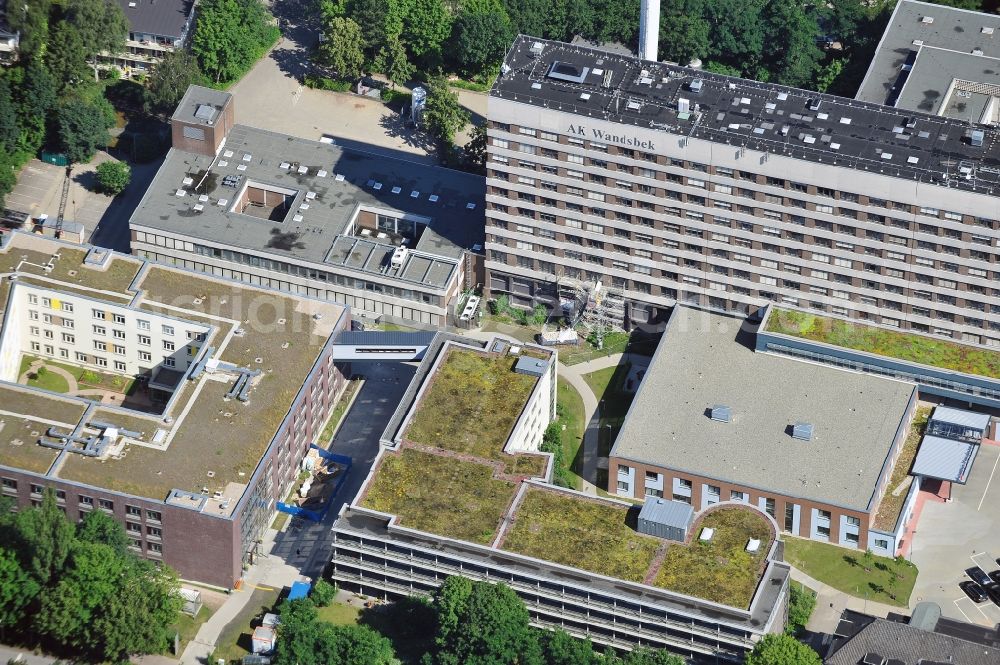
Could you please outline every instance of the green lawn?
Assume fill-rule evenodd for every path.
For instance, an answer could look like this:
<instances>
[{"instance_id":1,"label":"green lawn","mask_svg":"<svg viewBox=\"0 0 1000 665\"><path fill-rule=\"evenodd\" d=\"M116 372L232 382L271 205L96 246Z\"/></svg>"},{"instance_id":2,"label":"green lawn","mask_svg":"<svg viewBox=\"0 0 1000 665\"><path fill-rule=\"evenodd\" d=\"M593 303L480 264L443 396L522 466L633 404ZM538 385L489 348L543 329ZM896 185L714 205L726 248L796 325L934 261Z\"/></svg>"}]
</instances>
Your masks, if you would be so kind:
<instances>
[{"instance_id":1,"label":"green lawn","mask_svg":"<svg viewBox=\"0 0 1000 665\"><path fill-rule=\"evenodd\" d=\"M696 528L693 541L688 545L672 544L656 577L655 584L678 592L741 608L748 607L758 583L773 537L771 527L765 518L752 510L740 508L724 508L711 511ZM713 537L708 543L697 538L704 527L716 529ZM751 538L763 541L755 554L746 553L746 545Z\"/></svg>"},{"instance_id":2,"label":"green lawn","mask_svg":"<svg viewBox=\"0 0 1000 665\"><path fill-rule=\"evenodd\" d=\"M920 335L862 325L802 312L778 309L774 309L769 317L766 330L893 358L938 367L943 369L1000 379L1000 353L983 348Z\"/></svg>"},{"instance_id":3,"label":"green lawn","mask_svg":"<svg viewBox=\"0 0 1000 665\"><path fill-rule=\"evenodd\" d=\"M582 488L582 480L580 476L582 469L581 447L586 426L583 400L578 391L565 379L559 377L557 383L557 402L559 414L559 423L566 427L562 432L561 441L568 469L574 481L573 486L577 489Z\"/></svg>"},{"instance_id":4,"label":"green lawn","mask_svg":"<svg viewBox=\"0 0 1000 665\"><path fill-rule=\"evenodd\" d=\"M250 653L253 628L251 624L265 613L272 611L276 603L279 593L278 589L269 590L258 588L252 590L252 595L249 601L236 617L224 627L219 637L214 653L216 658L224 659L228 662L241 659ZM237 593L249 593L249 589Z\"/></svg>"},{"instance_id":5,"label":"green lawn","mask_svg":"<svg viewBox=\"0 0 1000 665\"><path fill-rule=\"evenodd\" d=\"M29 386L48 390L54 392L65 394L69 391L69 384L63 376L55 372L42 367L28 375L26 384ZM26 356L22 358L19 376L24 374L28 369L35 358Z\"/></svg>"},{"instance_id":6,"label":"green lawn","mask_svg":"<svg viewBox=\"0 0 1000 665\"><path fill-rule=\"evenodd\" d=\"M513 356L492 356L471 351L452 349L434 373L403 436L406 440L486 459L505 462L508 472L539 476L544 472L544 458L532 455L505 455L503 448L537 381L537 377L513 372L513 367L517 358Z\"/></svg>"},{"instance_id":7,"label":"green lawn","mask_svg":"<svg viewBox=\"0 0 1000 665\"><path fill-rule=\"evenodd\" d=\"M917 568L910 562L903 560L899 562L888 558L872 556L870 563L866 562L864 553L816 541L785 536L785 560L808 575L838 590L853 596L900 607L906 607L917 576Z\"/></svg>"},{"instance_id":8,"label":"green lawn","mask_svg":"<svg viewBox=\"0 0 1000 665\"><path fill-rule=\"evenodd\" d=\"M887 487L876 514L872 521L871 527L878 530L891 531L895 527L909 491L908 487L900 491L898 495L894 495L894 489L898 487L907 479L925 430L931 409L930 407L920 407L916 411L908 434L895 464Z\"/></svg>"},{"instance_id":9,"label":"green lawn","mask_svg":"<svg viewBox=\"0 0 1000 665\"><path fill-rule=\"evenodd\" d=\"M568 365L576 364L615 354L624 353L630 337L628 333L622 332L609 332L604 335L603 349L599 349L593 344L586 340L582 340L577 346L560 347L559 357L562 363Z\"/></svg>"},{"instance_id":10,"label":"green lawn","mask_svg":"<svg viewBox=\"0 0 1000 665\"><path fill-rule=\"evenodd\" d=\"M501 518L513 499L516 489L514 482L492 479L492 467L407 448L403 448L399 453L386 455L362 502L365 507L398 516L402 525L441 535L487 545L493 538Z\"/></svg>"},{"instance_id":11,"label":"green lawn","mask_svg":"<svg viewBox=\"0 0 1000 665\"><path fill-rule=\"evenodd\" d=\"M187 614L182 614L178 620L172 627L172 632L176 632L179 637L179 645L180 653L182 653L185 647L196 635L201 626L211 617L212 611L208 607L203 605L196 616L192 617Z\"/></svg>"},{"instance_id":12,"label":"green lawn","mask_svg":"<svg viewBox=\"0 0 1000 665\"><path fill-rule=\"evenodd\" d=\"M502 546L506 550L634 582L643 582L661 541L656 538L640 534L634 528L634 519L628 508L606 501L582 497L562 492L531 487L527 492L516 513L513 527L507 534Z\"/></svg>"},{"instance_id":13,"label":"green lawn","mask_svg":"<svg viewBox=\"0 0 1000 665\"><path fill-rule=\"evenodd\" d=\"M319 620L331 623L337 625L350 625L357 624L359 620L360 609L344 603L334 602L326 607L317 607L317 612Z\"/></svg>"},{"instance_id":14,"label":"green lawn","mask_svg":"<svg viewBox=\"0 0 1000 665\"><path fill-rule=\"evenodd\" d=\"M131 390L134 383L134 378L115 374L105 373L75 365L57 362L48 358L42 358L25 354L22 358L20 371L22 375L32 363L38 360L43 360L46 366L52 366L60 368L70 373L77 381L81 390L97 388L127 395ZM65 380L54 372L48 371L35 380L29 379L28 385L40 387L63 393L67 392L69 388ZM51 385L61 386L61 390L42 383L52 381Z\"/></svg>"}]
</instances>

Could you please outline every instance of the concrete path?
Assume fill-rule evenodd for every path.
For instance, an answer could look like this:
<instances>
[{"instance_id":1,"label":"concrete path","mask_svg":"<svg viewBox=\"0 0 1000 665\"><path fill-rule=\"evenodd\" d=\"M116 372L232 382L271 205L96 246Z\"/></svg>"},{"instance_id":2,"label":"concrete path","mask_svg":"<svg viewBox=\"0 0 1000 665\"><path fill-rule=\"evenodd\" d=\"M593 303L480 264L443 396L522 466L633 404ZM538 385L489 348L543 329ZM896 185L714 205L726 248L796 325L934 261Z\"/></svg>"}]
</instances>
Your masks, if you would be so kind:
<instances>
[{"instance_id":1,"label":"concrete path","mask_svg":"<svg viewBox=\"0 0 1000 665\"><path fill-rule=\"evenodd\" d=\"M820 633L834 634L844 609L849 609L874 616L885 617L891 612L896 613L906 612L907 608L888 605L851 596L833 588L807 575L793 566L791 572L792 580L803 584L817 592L817 602L816 607L806 627L809 631Z\"/></svg>"}]
</instances>

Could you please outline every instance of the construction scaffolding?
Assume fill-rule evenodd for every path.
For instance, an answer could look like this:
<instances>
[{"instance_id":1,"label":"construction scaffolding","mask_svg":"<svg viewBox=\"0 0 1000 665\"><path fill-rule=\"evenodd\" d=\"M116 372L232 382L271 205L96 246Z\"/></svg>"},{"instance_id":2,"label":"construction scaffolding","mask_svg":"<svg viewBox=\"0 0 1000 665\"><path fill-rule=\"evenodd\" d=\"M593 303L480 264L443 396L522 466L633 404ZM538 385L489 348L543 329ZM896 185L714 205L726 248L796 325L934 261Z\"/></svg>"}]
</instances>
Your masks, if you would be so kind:
<instances>
[{"instance_id":1,"label":"construction scaffolding","mask_svg":"<svg viewBox=\"0 0 1000 665\"><path fill-rule=\"evenodd\" d=\"M600 280L593 282L584 282L570 277L563 277L559 280L557 289L561 308L570 328L583 327L587 332L587 336L594 335L598 348L603 348L603 339L606 332L622 331L625 318L625 305L624 296L620 289L605 286Z\"/></svg>"}]
</instances>

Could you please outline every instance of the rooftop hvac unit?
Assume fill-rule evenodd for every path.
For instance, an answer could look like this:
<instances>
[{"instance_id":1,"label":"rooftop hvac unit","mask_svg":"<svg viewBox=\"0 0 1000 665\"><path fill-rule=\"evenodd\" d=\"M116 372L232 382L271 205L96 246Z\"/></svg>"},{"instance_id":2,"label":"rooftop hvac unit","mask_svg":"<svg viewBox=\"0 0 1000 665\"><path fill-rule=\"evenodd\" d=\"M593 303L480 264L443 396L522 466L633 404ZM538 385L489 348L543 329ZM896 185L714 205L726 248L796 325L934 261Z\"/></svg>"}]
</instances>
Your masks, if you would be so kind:
<instances>
[{"instance_id":1,"label":"rooftop hvac unit","mask_svg":"<svg viewBox=\"0 0 1000 665\"><path fill-rule=\"evenodd\" d=\"M710 410L710 418L715 421L722 422L731 422L732 416L730 407L726 405L714 405Z\"/></svg>"},{"instance_id":2,"label":"rooftop hvac unit","mask_svg":"<svg viewBox=\"0 0 1000 665\"><path fill-rule=\"evenodd\" d=\"M971 131L970 136L970 142L973 147L982 147L984 143L985 134L984 130L976 129Z\"/></svg>"},{"instance_id":3,"label":"rooftop hvac unit","mask_svg":"<svg viewBox=\"0 0 1000 665\"><path fill-rule=\"evenodd\" d=\"M690 100L683 98L678 98L677 104L677 108L679 113L686 113L690 112Z\"/></svg>"},{"instance_id":4,"label":"rooftop hvac unit","mask_svg":"<svg viewBox=\"0 0 1000 665\"><path fill-rule=\"evenodd\" d=\"M401 268L406 259L409 251L406 247L400 246L395 249L391 258L391 266L396 269Z\"/></svg>"},{"instance_id":5,"label":"rooftop hvac unit","mask_svg":"<svg viewBox=\"0 0 1000 665\"><path fill-rule=\"evenodd\" d=\"M801 422L796 422L792 428L792 437L799 440L810 441L813 435L813 426L811 423Z\"/></svg>"},{"instance_id":6,"label":"rooftop hvac unit","mask_svg":"<svg viewBox=\"0 0 1000 665\"><path fill-rule=\"evenodd\" d=\"M695 79L690 83L689 88L693 93L698 94L702 91L704 84L704 79Z\"/></svg>"}]
</instances>

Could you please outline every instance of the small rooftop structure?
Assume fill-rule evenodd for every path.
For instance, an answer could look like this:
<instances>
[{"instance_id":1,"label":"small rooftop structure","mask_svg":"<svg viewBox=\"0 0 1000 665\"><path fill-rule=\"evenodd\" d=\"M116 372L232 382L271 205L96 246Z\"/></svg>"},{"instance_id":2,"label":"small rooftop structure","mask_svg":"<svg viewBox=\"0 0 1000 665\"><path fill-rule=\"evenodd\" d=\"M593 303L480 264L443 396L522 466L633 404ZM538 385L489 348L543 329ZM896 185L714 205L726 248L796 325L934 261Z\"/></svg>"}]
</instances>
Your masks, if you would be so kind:
<instances>
[{"instance_id":1,"label":"small rooftop structure","mask_svg":"<svg viewBox=\"0 0 1000 665\"><path fill-rule=\"evenodd\" d=\"M530 356L521 356L516 362L514 366L514 371L518 373L539 377L543 376L548 370L549 363L546 360Z\"/></svg>"},{"instance_id":2,"label":"small rooftop structure","mask_svg":"<svg viewBox=\"0 0 1000 665\"><path fill-rule=\"evenodd\" d=\"M646 500L639 513L637 525L640 533L680 542L684 542L687 537L687 533L693 519L694 511L691 505L683 502L651 497Z\"/></svg>"},{"instance_id":3,"label":"small rooftop structure","mask_svg":"<svg viewBox=\"0 0 1000 665\"><path fill-rule=\"evenodd\" d=\"M928 432L935 435L950 438L977 441L981 440L990 427L991 415L942 406L936 406L928 424Z\"/></svg>"},{"instance_id":4,"label":"small rooftop structure","mask_svg":"<svg viewBox=\"0 0 1000 665\"><path fill-rule=\"evenodd\" d=\"M979 450L979 444L927 435L922 440L910 473L915 476L922 476L935 479L945 480L960 484L966 483Z\"/></svg>"}]
</instances>

